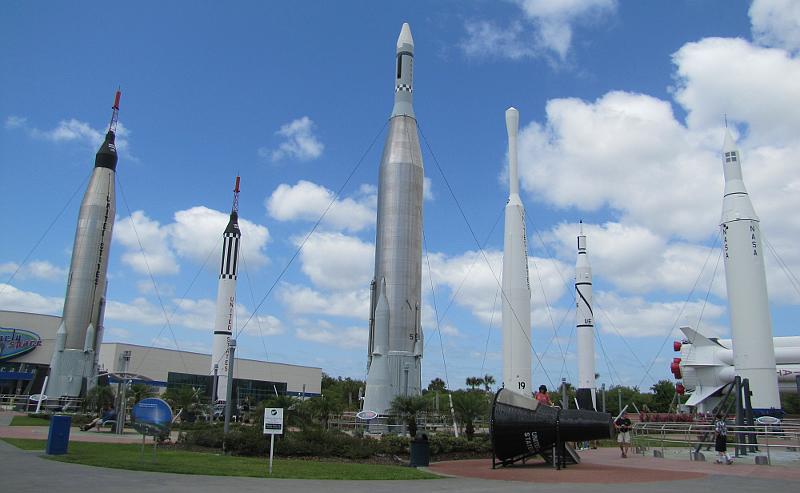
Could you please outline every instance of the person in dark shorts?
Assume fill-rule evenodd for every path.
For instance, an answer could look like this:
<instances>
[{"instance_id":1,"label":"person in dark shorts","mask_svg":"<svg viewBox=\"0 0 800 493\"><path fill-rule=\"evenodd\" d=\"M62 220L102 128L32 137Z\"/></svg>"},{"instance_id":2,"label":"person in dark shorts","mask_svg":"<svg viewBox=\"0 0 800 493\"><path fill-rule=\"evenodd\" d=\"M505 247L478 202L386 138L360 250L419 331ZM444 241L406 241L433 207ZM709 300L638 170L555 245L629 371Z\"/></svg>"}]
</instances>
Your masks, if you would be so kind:
<instances>
[{"instance_id":1,"label":"person in dark shorts","mask_svg":"<svg viewBox=\"0 0 800 493\"><path fill-rule=\"evenodd\" d=\"M724 463L729 465L733 463L732 459L727 453L727 425L724 417L721 413L716 416L714 424L715 448L717 455L716 463L720 464Z\"/></svg>"}]
</instances>

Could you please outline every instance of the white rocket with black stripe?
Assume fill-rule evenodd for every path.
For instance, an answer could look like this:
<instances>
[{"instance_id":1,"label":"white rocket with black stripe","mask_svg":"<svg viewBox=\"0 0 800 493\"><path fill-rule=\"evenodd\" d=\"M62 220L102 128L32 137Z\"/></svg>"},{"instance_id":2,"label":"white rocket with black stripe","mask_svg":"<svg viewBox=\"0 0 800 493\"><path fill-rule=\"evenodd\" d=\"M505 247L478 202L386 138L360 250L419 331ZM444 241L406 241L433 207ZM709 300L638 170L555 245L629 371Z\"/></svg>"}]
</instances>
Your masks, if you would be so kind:
<instances>
[{"instance_id":1,"label":"white rocket with black stripe","mask_svg":"<svg viewBox=\"0 0 800 493\"><path fill-rule=\"evenodd\" d=\"M760 229L760 223L743 182L740 154L730 133L727 129L723 147L723 162L725 183L721 224L729 313L733 344L733 361L736 375L749 379L752 407L763 412L781 408L776 371L776 362L773 338Z\"/></svg>"},{"instance_id":2,"label":"white rocket with black stripe","mask_svg":"<svg viewBox=\"0 0 800 493\"><path fill-rule=\"evenodd\" d=\"M577 239L578 249L575 273L576 312L577 354L578 364L578 383L576 397L580 409L596 410L595 358L594 337L594 324L592 304L592 272L588 257L586 237L582 225Z\"/></svg>"},{"instance_id":3,"label":"white rocket with black stripe","mask_svg":"<svg viewBox=\"0 0 800 493\"><path fill-rule=\"evenodd\" d=\"M229 222L223 234L223 245L220 272L219 276L212 350L211 370L213 374L215 364L217 367L218 382L216 392L217 402L224 402L227 390L228 364L228 348L235 322L236 289L238 261L241 235L238 223L238 199L240 179L237 175L234 193L234 201Z\"/></svg>"}]
</instances>

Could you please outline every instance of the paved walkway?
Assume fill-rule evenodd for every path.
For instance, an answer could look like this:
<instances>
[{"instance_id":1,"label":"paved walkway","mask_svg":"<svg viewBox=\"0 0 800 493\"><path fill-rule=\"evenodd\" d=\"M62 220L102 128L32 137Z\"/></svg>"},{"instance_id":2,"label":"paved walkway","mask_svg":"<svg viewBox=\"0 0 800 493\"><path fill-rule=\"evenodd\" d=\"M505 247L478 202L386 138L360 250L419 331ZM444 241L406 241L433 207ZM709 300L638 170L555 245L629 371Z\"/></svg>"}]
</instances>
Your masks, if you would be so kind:
<instances>
[{"instance_id":1,"label":"paved walkway","mask_svg":"<svg viewBox=\"0 0 800 493\"><path fill-rule=\"evenodd\" d=\"M562 471L554 471L548 467L537 466L491 471L489 461L459 461L467 470L498 475L488 479L482 476L410 481L341 481L295 480L185 475L109 469L58 462L43 458L40 452L22 451L0 440L0 463L5 471L2 482L3 491L50 491L56 485L60 493L81 493L111 489L116 492L167 491L178 493L216 493L220 491L312 493L382 493L415 491L465 493L491 492L496 493L530 493L534 481L537 493L642 493L642 482L618 481L625 476L633 477L642 474L650 476L646 488L648 493L706 493L710 491L724 491L728 493L750 493L754 491L768 491L772 493L797 493L800 475L788 480L781 471L788 468L759 466L757 471L745 465L724 466L641 457L633 457L622 462L610 448L583 454L584 463ZM128 439L107 433L73 432L70 439L108 438L119 440ZM15 428L38 428L37 437L46 437L47 427L11 427L0 424L0 436L5 436ZM707 469L673 471L676 463ZM441 471L455 462L434 463L430 470ZM513 477L521 471L527 477ZM616 477L617 481L606 481Z\"/></svg>"},{"instance_id":2,"label":"paved walkway","mask_svg":"<svg viewBox=\"0 0 800 493\"><path fill-rule=\"evenodd\" d=\"M434 472L455 476L488 479L522 481L541 483L605 483L612 484L653 482L708 478L712 476L726 476L797 481L794 486L800 491L800 466L767 466L755 465L751 456L748 463L742 460L730 465L724 465L707 462L688 461L688 451L684 459L664 459L632 454L626 459L619 458L619 450L611 448L602 448L595 450L580 451L582 463L558 472L540 459L533 458L525 465L520 465L504 468L491 469L491 460L473 460L433 463L430 469Z\"/></svg>"}]
</instances>

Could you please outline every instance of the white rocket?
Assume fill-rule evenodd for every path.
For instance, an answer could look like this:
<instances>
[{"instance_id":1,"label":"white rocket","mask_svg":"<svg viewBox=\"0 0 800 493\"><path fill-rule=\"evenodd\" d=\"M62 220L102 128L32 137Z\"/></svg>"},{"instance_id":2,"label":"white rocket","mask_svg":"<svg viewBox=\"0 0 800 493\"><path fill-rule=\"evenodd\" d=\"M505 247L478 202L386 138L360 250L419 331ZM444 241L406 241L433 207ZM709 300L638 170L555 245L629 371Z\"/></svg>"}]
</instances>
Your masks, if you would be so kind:
<instances>
[{"instance_id":1,"label":"white rocket","mask_svg":"<svg viewBox=\"0 0 800 493\"><path fill-rule=\"evenodd\" d=\"M416 121L413 108L413 72L414 44L409 25L404 23L397 41L395 59L394 103L379 171L378 202L376 230L375 271L372 290L367 379L363 410L385 415L394 397L419 395L421 391L421 362L423 355L423 337L421 325L422 229L423 185L424 175Z\"/></svg>"},{"instance_id":2,"label":"white rocket","mask_svg":"<svg viewBox=\"0 0 800 493\"><path fill-rule=\"evenodd\" d=\"M62 320L56 335L56 345L51 361L46 394L52 398L83 395L95 382L98 354L97 349L102 342L103 318L106 299L108 261L115 215L115 172L118 158L115 143L115 136L121 92L117 91L115 97L110 125L104 140L96 154L95 166L81 204L75 236L64 304Z\"/></svg>"},{"instance_id":3,"label":"white rocket","mask_svg":"<svg viewBox=\"0 0 800 493\"><path fill-rule=\"evenodd\" d=\"M766 411L772 408L777 409L781 407L775 370L776 365L766 281L765 268L759 221L743 182L740 156L730 132L726 130L723 148L725 185L721 223L729 313L733 343L733 358L736 374L749 380L753 408Z\"/></svg>"},{"instance_id":4,"label":"white rocket","mask_svg":"<svg viewBox=\"0 0 800 493\"><path fill-rule=\"evenodd\" d=\"M221 265L219 277L213 338L211 366L211 372L217 364L218 381L216 390L217 402L224 402L226 398L229 354L229 344L234 326L238 259L241 234L238 223L238 202L240 177L236 176L233 204L229 222L223 234L223 243Z\"/></svg>"},{"instance_id":5,"label":"white rocket","mask_svg":"<svg viewBox=\"0 0 800 493\"><path fill-rule=\"evenodd\" d=\"M721 391L724 386L733 382L736 373L734 363L733 341L729 339L710 338L689 327L680 327L685 336L684 341L675 341L673 348L681 356L674 358L670 366L675 379L682 380L675 386L679 394L688 392L690 396L685 405L697 408L699 412L707 412L712 410L722 398ZM800 375L800 336L774 337L771 342L774 349L776 365L772 370L777 379L780 393L797 393L796 377Z\"/></svg>"},{"instance_id":6,"label":"white rocket","mask_svg":"<svg viewBox=\"0 0 800 493\"><path fill-rule=\"evenodd\" d=\"M525 211L519 195L517 152L517 136L519 121L519 112L513 107L506 110L506 124L508 136L509 173L509 197L505 209L503 270L502 283L503 387L530 398L532 392L531 383L532 370L531 357L530 321L531 295L529 280L525 218Z\"/></svg>"},{"instance_id":7,"label":"white rocket","mask_svg":"<svg viewBox=\"0 0 800 493\"><path fill-rule=\"evenodd\" d=\"M583 233L582 222L579 237L577 237L578 249L575 273L576 307L576 322L578 369L578 383L576 396L579 408L584 409L596 410L595 358L594 341L594 325L592 305L592 271L588 258L586 237Z\"/></svg>"}]
</instances>

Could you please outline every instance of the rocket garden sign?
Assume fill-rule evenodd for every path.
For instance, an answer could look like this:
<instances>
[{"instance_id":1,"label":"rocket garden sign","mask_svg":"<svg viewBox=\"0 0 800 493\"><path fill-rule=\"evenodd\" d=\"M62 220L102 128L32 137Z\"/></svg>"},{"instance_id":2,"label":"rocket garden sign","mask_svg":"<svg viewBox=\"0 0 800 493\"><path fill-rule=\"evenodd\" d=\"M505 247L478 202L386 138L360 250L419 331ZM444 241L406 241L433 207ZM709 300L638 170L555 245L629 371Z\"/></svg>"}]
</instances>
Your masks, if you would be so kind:
<instances>
[{"instance_id":1,"label":"rocket garden sign","mask_svg":"<svg viewBox=\"0 0 800 493\"><path fill-rule=\"evenodd\" d=\"M7 361L30 352L42 345L42 339L34 332L22 329L0 327L0 361Z\"/></svg>"}]
</instances>

